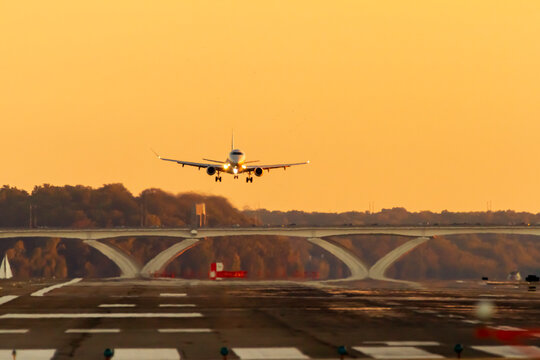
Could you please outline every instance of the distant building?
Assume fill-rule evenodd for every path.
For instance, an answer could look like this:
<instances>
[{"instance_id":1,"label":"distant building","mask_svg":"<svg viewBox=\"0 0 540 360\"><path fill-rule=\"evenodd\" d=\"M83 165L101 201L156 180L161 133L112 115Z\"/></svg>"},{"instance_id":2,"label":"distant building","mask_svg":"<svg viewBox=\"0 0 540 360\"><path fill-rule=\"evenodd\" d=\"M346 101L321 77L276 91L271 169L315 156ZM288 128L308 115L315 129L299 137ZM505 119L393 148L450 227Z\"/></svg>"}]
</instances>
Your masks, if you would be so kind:
<instances>
[{"instance_id":1,"label":"distant building","mask_svg":"<svg viewBox=\"0 0 540 360\"><path fill-rule=\"evenodd\" d=\"M509 273L507 277L507 280L512 281L520 281L522 279L521 275L519 271L513 271Z\"/></svg>"},{"instance_id":2,"label":"distant building","mask_svg":"<svg viewBox=\"0 0 540 360\"><path fill-rule=\"evenodd\" d=\"M199 203L194 205L193 216L194 214L194 226L197 227L203 227L207 225L207 217L206 212L205 203Z\"/></svg>"}]
</instances>

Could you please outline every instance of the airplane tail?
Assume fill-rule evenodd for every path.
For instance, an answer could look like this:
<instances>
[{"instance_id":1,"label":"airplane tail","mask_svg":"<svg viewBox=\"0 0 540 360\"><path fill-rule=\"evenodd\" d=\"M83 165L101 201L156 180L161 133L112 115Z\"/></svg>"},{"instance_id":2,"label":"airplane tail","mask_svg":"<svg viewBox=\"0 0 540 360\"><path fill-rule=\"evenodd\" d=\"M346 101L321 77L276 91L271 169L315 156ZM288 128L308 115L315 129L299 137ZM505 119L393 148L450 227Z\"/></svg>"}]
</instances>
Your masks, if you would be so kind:
<instances>
[{"instance_id":1,"label":"airplane tail","mask_svg":"<svg viewBox=\"0 0 540 360\"><path fill-rule=\"evenodd\" d=\"M234 150L234 132L232 132L231 145L231 151Z\"/></svg>"}]
</instances>

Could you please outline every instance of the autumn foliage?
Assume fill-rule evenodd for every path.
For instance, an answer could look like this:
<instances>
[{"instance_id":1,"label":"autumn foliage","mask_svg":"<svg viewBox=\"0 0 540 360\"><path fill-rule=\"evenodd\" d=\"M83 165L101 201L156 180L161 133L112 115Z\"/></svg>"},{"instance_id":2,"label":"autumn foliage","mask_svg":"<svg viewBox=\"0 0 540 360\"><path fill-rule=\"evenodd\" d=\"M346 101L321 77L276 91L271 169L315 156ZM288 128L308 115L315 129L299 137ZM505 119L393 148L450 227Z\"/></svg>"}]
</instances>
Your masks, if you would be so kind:
<instances>
[{"instance_id":1,"label":"autumn foliage","mask_svg":"<svg viewBox=\"0 0 540 360\"><path fill-rule=\"evenodd\" d=\"M120 184L109 184L96 189L83 186L37 186L31 193L6 186L0 189L0 228L26 228L31 227L62 228L163 227L190 227L194 224L193 204L205 202L209 226L284 226L413 225L511 225L540 223L540 214L520 213L510 211L458 213L409 212L402 208L385 209L377 213L359 212L335 213L308 213L300 211L285 212L261 210L238 211L223 197L186 193L175 195L156 189L147 189L136 197ZM338 278L348 276L348 269L337 259L327 252L303 239L274 236L253 236L249 237L227 237L203 239L199 244L175 259L164 269L166 273L185 278L207 278L209 264L216 261L223 262L227 271L245 270L251 279ZM528 236L492 235L463 235L436 238L416 248L387 271L389 276L406 279L460 279L481 277L504 278L509 271L519 270L523 273L540 273L540 243L537 238ZM101 253L78 240L29 238L25 239L3 239L0 243L0 255L7 253L17 278L48 277L110 277L119 275L119 269ZM341 236L327 239L352 252L369 267L392 249L406 242L409 238L394 236ZM155 238L117 238L103 241L127 253L141 266L179 239Z\"/></svg>"}]
</instances>

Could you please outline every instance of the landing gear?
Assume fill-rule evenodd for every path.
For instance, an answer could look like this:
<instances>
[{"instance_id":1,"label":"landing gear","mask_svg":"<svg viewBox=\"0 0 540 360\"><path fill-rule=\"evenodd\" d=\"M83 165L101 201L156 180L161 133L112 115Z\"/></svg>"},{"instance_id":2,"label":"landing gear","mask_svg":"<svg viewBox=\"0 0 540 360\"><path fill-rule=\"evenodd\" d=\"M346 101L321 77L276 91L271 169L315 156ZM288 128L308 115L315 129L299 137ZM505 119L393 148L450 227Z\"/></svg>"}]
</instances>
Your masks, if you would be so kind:
<instances>
[{"instance_id":1,"label":"landing gear","mask_svg":"<svg viewBox=\"0 0 540 360\"><path fill-rule=\"evenodd\" d=\"M221 182L222 180L221 176L216 176L215 178L215 182L219 182L217 181Z\"/></svg>"},{"instance_id":2,"label":"landing gear","mask_svg":"<svg viewBox=\"0 0 540 360\"><path fill-rule=\"evenodd\" d=\"M238 175L234 175L234 179L238 179Z\"/></svg>"},{"instance_id":3,"label":"landing gear","mask_svg":"<svg viewBox=\"0 0 540 360\"><path fill-rule=\"evenodd\" d=\"M252 184L253 180L253 177L246 177L246 183L251 182Z\"/></svg>"}]
</instances>

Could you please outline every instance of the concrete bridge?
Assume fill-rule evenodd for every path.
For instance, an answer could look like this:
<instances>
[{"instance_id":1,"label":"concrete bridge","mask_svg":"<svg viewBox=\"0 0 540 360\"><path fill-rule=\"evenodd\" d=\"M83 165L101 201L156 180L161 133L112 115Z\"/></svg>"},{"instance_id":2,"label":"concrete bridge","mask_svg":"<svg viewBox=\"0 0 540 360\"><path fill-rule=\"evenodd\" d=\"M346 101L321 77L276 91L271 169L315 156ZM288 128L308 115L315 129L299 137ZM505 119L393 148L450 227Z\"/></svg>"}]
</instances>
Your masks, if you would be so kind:
<instances>
[{"instance_id":1,"label":"concrete bridge","mask_svg":"<svg viewBox=\"0 0 540 360\"><path fill-rule=\"evenodd\" d=\"M79 239L101 252L116 264L120 269L122 277L148 277L161 270L175 258L195 245L203 238L231 236L251 236L256 235L301 237L333 254L347 266L352 274L347 278L337 280L361 280L367 278L387 281L408 282L385 277L385 272L393 263L418 246L436 236L475 234L540 235L540 226L432 226L428 227L402 226L386 226L356 227L345 226L341 227L248 227L187 229L183 228L123 228L99 229L0 229L0 239L15 238L35 238L39 237L71 239ZM411 237L412 239L389 252L369 268L351 252L324 239L325 237L346 235L390 235ZM157 255L141 268L128 254L99 240L119 237L169 237L183 239Z\"/></svg>"}]
</instances>

